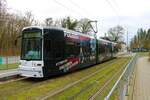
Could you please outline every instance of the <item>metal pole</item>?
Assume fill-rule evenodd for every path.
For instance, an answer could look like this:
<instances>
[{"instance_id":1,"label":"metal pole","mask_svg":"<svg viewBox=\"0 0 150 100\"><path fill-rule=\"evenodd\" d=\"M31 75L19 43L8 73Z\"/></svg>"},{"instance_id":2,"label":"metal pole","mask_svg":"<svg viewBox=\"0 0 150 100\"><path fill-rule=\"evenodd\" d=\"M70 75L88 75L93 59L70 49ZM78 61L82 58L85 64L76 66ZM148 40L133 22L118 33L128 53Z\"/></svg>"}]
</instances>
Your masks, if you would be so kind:
<instances>
[{"instance_id":1,"label":"metal pole","mask_svg":"<svg viewBox=\"0 0 150 100\"><path fill-rule=\"evenodd\" d=\"M128 28L127 30L127 53L128 51Z\"/></svg>"}]
</instances>

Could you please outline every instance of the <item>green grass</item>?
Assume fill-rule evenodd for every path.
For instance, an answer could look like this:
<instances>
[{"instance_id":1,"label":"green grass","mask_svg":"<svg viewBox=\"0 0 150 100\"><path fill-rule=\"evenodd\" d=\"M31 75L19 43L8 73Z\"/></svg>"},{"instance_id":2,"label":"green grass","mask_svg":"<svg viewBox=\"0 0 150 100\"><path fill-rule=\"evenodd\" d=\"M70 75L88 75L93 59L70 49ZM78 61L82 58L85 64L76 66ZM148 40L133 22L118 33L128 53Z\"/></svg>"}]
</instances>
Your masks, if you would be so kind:
<instances>
[{"instance_id":1,"label":"green grass","mask_svg":"<svg viewBox=\"0 0 150 100\"><path fill-rule=\"evenodd\" d=\"M138 55L142 57L145 56L149 56L149 52L139 52Z\"/></svg>"},{"instance_id":2,"label":"green grass","mask_svg":"<svg viewBox=\"0 0 150 100\"><path fill-rule=\"evenodd\" d=\"M125 82L126 82L128 81L124 78L123 77L113 92L109 99L112 100L119 100L120 91L122 91L122 88L120 87L124 87ZM95 100L100 100L103 98L101 97L106 97L114 85L116 81L120 76L117 77L115 77L115 80L114 78L110 84L109 84L107 89L105 89L105 91L101 94L103 95L99 95ZM126 96L129 95L127 92ZM120 75L123 73L121 71ZM130 59L132 59L131 57Z\"/></svg>"},{"instance_id":3,"label":"green grass","mask_svg":"<svg viewBox=\"0 0 150 100\"><path fill-rule=\"evenodd\" d=\"M18 68L19 64L20 63L16 63L12 64L0 64L0 70L2 70L13 69Z\"/></svg>"},{"instance_id":4,"label":"green grass","mask_svg":"<svg viewBox=\"0 0 150 100\"><path fill-rule=\"evenodd\" d=\"M126 59L124 58L118 61L118 62L114 64L109 68L108 68L97 74L84 81L83 81L76 85L71 88L68 89L63 92L58 94L53 97L47 98L51 100L51 99L54 100L65 100L73 97L73 99L80 100L86 100L94 93L104 85L109 78L110 80L110 76L111 78L117 71L118 70L123 67L123 65L128 61L127 57ZM92 83L90 82L95 82L94 85L93 85L90 87L86 89L84 89L85 87L90 85ZM100 78L101 76L105 76L101 78ZM82 92L80 91L85 90Z\"/></svg>"},{"instance_id":5,"label":"green grass","mask_svg":"<svg viewBox=\"0 0 150 100\"><path fill-rule=\"evenodd\" d=\"M106 66L111 62L115 62L120 63L122 59L123 60L122 62L126 61L127 58L118 58L120 59L115 59L96 66L92 67L82 70L77 71L73 73L69 73L69 74L57 77L54 77L46 80L34 79L29 79L12 82L11 82L4 84L0 84L0 99L2 100L6 99L7 100L28 100L26 99L34 100L42 97L48 92L52 93L50 92L56 91L61 88L63 87L67 84L69 84L78 80L96 71L97 70L101 69L102 67ZM80 83L82 85L80 86L77 85L74 87L73 88L75 92L73 92L73 93L77 93L80 89L86 86L85 83L90 83L94 81L92 80L96 80L99 76L100 77L102 73L106 74L104 78L102 77L98 83L100 82L101 86L102 85L104 81L102 81L107 79L114 74L109 74L107 77L107 74L113 72L112 70L115 70L114 67L119 65L117 64L115 64L113 68L110 68L110 70L102 72L95 76L86 80L85 81ZM95 88L100 85L98 84L96 85L94 85L93 88L90 88L89 92L87 93L88 95L92 93L90 91L95 91ZM70 96L70 94L72 94L72 90L71 92L67 92L68 95L64 95L66 96ZM83 97L86 98L86 97L87 96ZM83 96L85 95L80 95ZM59 94L58 96L60 96Z\"/></svg>"}]
</instances>

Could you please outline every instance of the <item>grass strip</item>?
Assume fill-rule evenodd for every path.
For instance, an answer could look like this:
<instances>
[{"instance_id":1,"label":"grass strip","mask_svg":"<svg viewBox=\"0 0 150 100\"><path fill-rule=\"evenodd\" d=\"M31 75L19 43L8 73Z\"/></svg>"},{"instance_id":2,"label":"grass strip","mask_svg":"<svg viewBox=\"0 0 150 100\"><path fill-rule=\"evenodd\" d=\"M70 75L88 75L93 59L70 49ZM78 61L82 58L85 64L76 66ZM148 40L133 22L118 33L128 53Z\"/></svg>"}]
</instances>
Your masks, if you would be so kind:
<instances>
[{"instance_id":1,"label":"grass strip","mask_svg":"<svg viewBox=\"0 0 150 100\"><path fill-rule=\"evenodd\" d=\"M19 64L20 63L16 63L12 64L0 64L0 70L2 70L13 69L18 68Z\"/></svg>"},{"instance_id":2,"label":"grass strip","mask_svg":"<svg viewBox=\"0 0 150 100\"><path fill-rule=\"evenodd\" d=\"M149 56L149 52L139 52L138 54L140 57Z\"/></svg>"},{"instance_id":3,"label":"grass strip","mask_svg":"<svg viewBox=\"0 0 150 100\"><path fill-rule=\"evenodd\" d=\"M121 59L114 59L114 60L106 62L102 64L82 70L76 71L76 72L61 76L57 77L53 77L49 79L45 80L33 79L28 79L12 82L5 84L1 84L0 87L0 97L1 99L14 100L24 100L28 99L33 100L37 99L38 96L41 96L47 93L47 92L57 90L62 87L66 85L67 84L71 83L82 78L83 77L87 76L87 75L92 73L101 68L104 66L106 66L111 62L121 61L119 60Z\"/></svg>"},{"instance_id":4,"label":"grass strip","mask_svg":"<svg viewBox=\"0 0 150 100\"><path fill-rule=\"evenodd\" d=\"M90 83L96 81L94 86L93 84L92 87L92 88L87 89L86 92L83 93L77 96L77 98L73 98L73 99L82 100L87 100L89 96L96 92L97 90L98 89L105 84L106 80L108 80L116 71L114 70L120 67L121 69L122 65L126 64L124 63L128 61L128 59L126 58L122 58L124 59L121 59L118 61L113 65L111 66L113 67L108 68L105 70L101 72L86 80L76 85L71 88L68 89L63 92L58 94L53 97L47 98L51 100L51 99L54 100L63 100L70 99L70 97L72 97L77 94L81 92L82 90L83 89L90 84L92 84ZM105 75L105 77L101 78L99 79L101 80L96 80L101 76L102 76ZM118 66L119 65L121 66ZM109 73L111 74L108 74Z\"/></svg>"}]
</instances>

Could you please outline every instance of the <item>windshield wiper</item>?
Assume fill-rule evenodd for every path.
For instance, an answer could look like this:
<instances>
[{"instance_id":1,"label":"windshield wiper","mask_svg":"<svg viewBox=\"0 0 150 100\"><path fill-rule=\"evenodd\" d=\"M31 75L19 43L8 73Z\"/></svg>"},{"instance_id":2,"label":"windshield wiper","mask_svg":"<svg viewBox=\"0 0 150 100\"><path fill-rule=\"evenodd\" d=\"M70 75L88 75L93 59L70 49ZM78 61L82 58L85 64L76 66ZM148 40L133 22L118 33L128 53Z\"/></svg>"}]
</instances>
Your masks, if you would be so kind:
<instances>
[{"instance_id":1,"label":"windshield wiper","mask_svg":"<svg viewBox=\"0 0 150 100\"><path fill-rule=\"evenodd\" d=\"M27 61L31 61L33 59L24 59Z\"/></svg>"}]
</instances>

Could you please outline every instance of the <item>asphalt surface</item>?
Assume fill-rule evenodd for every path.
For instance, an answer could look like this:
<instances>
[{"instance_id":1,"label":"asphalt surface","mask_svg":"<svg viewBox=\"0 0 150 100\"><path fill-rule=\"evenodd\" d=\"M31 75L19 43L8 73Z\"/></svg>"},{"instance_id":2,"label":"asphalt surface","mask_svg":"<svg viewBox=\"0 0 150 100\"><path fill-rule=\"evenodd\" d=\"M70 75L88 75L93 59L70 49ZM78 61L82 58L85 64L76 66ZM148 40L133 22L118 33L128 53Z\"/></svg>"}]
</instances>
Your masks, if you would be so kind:
<instances>
[{"instance_id":1,"label":"asphalt surface","mask_svg":"<svg viewBox=\"0 0 150 100\"><path fill-rule=\"evenodd\" d=\"M148 57L142 57L138 59L137 64L137 69L136 74L135 85L133 97L133 100L150 100L150 61L148 61Z\"/></svg>"}]
</instances>

